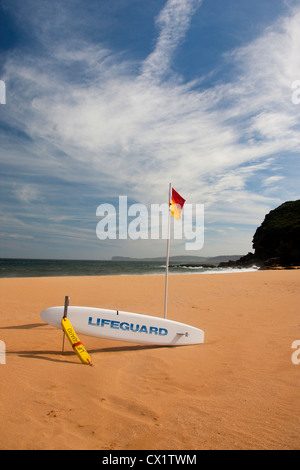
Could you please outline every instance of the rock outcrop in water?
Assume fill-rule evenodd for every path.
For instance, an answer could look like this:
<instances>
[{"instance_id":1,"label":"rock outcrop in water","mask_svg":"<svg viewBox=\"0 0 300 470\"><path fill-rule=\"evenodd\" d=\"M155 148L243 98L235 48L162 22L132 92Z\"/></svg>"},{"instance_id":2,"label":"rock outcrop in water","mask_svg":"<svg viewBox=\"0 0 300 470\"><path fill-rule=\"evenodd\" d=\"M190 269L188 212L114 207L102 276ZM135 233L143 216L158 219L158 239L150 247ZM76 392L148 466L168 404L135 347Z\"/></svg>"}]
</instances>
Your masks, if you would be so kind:
<instances>
[{"instance_id":1,"label":"rock outcrop in water","mask_svg":"<svg viewBox=\"0 0 300 470\"><path fill-rule=\"evenodd\" d=\"M300 266L300 200L286 202L268 213L261 225L256 231L253 238L253 243L254 253L249 253L238 260L219 264L219 267L225 267L229 266L242 267L251 266L255 264L261 267L276 267L281 266L285 267Z\"/></svg>"}]
</instances>

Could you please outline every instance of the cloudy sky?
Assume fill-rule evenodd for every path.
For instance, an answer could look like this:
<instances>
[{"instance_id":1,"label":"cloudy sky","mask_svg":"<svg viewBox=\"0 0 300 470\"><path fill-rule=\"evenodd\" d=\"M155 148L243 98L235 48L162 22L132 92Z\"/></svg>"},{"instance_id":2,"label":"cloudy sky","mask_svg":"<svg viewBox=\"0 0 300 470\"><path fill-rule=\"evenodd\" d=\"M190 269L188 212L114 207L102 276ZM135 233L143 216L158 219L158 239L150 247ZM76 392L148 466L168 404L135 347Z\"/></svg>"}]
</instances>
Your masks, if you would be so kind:
<instances>
[{"instance_id":1,"label":"cloudy sky","mask_svg":"<svg viewBox=\"0 0 300 470\"><path fill-rule=\"evenodd\" d=\"M99 240L96 235L97 207L107 202L118 208L119 195L127 196L129 205L135 203L152 204L167 202L169 181L190 204L205 204L205 243L201 251L186 253L204 256L227 254L245 254L252 249L252 236L267 212L288 200L299 199L300 95L297 91L300 78L300 2L291 0L160 0L1 0L0 5L0 79L6 84L6 104L0 104L0 257L108 259L112 256L162 256L165 250L164 240ZM171 254L185 254L184 244L179 241L172 243Z\"/></svg>"}]
</instances>

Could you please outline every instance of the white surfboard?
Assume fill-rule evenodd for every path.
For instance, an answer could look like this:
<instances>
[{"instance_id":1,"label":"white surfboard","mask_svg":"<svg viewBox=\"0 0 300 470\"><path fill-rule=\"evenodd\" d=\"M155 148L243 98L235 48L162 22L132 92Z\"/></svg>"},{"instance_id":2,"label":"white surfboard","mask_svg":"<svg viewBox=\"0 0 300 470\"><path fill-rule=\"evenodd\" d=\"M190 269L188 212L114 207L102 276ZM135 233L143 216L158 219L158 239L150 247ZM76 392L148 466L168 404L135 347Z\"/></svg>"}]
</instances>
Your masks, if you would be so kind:
<instances>
[{"instance_id":1,"label":"white surfboard","mask_svg":"<svg viewBox=\"0 0 300 470\"><path fill-rule=\"evenodd\" d=\"M183 345L200 344L204 342L204 332L197 328L185 324L170 320L157 317L121 311L86 307L72 306L68 308L68 318L72 324L76 332L87 335L116 340L138 343L165 345ZM61 329L61 321L64 314L64 306L59 306L46 309L41 314L42 320L55 327Z\"/></svg>"}]
</instances>

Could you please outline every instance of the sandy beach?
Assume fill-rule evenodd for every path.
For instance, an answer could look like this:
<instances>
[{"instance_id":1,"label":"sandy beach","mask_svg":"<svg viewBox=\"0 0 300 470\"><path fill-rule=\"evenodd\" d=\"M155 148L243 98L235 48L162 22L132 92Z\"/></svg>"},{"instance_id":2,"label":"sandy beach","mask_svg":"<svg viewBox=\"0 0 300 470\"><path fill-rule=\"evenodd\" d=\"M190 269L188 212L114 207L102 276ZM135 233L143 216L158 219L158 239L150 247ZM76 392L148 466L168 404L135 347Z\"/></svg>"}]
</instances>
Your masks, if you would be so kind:
<instances>
[{"instance_id":1,"label":"sandy beach","mask_svg":"<svg viewBox=\"0 0 300 470\"><path fill-rule=\"evenodd\" d=\"M160 276L64 277L0 279L0 339L6 344L6 364L0 364L0 449L88 449L111 450L124 449L169 450L228 449L300 449L300 366L292 363L292 343L300 338L300 271L287 270L213 275L173 275L169 277L169 295L168 318L193 325L205 331L204 345L177 347L157 347L124 343L85 336L80 337L93 359L94 367L82 365L67 342L65 355L61 354L62 332L42 322L39 313L49 306L63 305L65 295L70 295L70 304L117 309L163 317L164 277Z\"/></svg>"}]
</instances>

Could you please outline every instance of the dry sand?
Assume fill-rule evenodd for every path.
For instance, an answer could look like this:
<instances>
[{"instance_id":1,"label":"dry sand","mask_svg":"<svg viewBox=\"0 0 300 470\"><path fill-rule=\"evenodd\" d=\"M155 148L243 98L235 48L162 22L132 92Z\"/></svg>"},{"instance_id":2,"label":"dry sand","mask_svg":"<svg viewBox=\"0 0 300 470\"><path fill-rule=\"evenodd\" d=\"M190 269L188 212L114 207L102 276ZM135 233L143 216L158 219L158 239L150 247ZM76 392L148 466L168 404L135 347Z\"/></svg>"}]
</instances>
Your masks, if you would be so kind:
<instances>
[{"instance_id":1,"label":"dry sand","mask_svg":"<svg viewBox=\"0 0 300 470\"><path fill-rule=\"evenodd\" d=\"M68 343L66 354L61 356L62 332L41 322L40 312L47 307L63 304L65 294L70 296L71 304L118 309L160 316L163 310L164 276L69 277L51 278L0 279L0 339L6 343L6 364L0 364L0 449L135 449L158 450L235 449L300 449L300 366L292 363L292 343L300 338L300 271L263 271L250 273L203 275L172 275L169 279L169 318L196 326L205 331L205 344L185 347L153 347L116 342L85 336L80 337L92 357L95 367L82 365Z\"/></svg>"}]
</instances>

